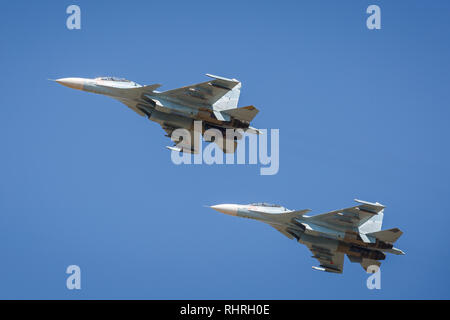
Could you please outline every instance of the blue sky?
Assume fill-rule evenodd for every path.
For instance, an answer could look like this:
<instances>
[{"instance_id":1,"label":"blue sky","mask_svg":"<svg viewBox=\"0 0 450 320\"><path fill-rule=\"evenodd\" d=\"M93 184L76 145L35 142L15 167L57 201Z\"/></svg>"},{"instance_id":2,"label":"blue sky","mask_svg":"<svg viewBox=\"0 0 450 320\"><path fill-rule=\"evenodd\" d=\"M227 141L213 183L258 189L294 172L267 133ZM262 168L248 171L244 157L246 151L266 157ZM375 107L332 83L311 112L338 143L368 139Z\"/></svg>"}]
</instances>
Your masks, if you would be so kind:
<instances>
[{"instance_id":1,"label":"blue sky","mask_svg":"<svg viewBox=\"0 0 450 320\"><path fill-rule=\"evenodd\" d=\"M0 13L1 24L0 167L0 298L79 299L109 298L140 299L449 299L450 280L446 267L450 262L448 246L450 157L449 142L450 60L448 1L230 1L225 2L209 1L19 1L3 3ZM169 142L159 125L140 117L113 99L62 87L46 78L112 75L130 79L142 84L162 83L164 90L206 80L205 72L242 80L240 107L253 104L261 110L253 124L257 128L280 128L280 170L276 176L260 176L258 165L216 166L176 166L170 160L170 152L164 148ZM311 265L318 265L307 248L287 239L267 225L220 214L202 205L264 201L278 203L292 209L312 208L314 214L353 205L354 198L386 204L384 228L399 227L405 232L396 245L408 254L404 256L389 255L382 265L381 290L367 290L365 270L346 260L343 276L312 271ZM382 13L382 30L371 31L366 28L366 7L378 3ZM83 289L70 291L65 287L67 265L80 265ZM72 3L81 6L82 30L66 29L66 7Z\"/></svg>"}]
</instances>

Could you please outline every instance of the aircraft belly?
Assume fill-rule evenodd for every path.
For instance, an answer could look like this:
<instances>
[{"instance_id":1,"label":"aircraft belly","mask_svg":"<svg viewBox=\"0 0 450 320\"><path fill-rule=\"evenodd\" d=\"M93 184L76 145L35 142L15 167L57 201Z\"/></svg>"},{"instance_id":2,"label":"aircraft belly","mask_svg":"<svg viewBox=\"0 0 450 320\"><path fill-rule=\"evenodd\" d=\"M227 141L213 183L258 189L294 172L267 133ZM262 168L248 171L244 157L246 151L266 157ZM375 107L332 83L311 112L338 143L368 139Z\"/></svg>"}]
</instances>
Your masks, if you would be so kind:
<instances>
[{"instance_id":1,"label":"aircraft belly","mask_svg":"<svg viewBox=\"0 0 450 320\"><path fill-rule=\"evenodd\" d=\"M181 116L182 115L164 113L157 110L153 110L150 115L149 119L160 124L164 127L165 126L169 126L175 128L183 128L189 130L193 129L193 120L187 117Z\"/></svg>"},{"instance_id":2,"label":"aircraft belly","mask_svg":"<svg viewBox=\"0 0 450 320\"><path fill-rule=\"evenodd\" d=\"M304 233L309 234L315 236L320 236L332 239L337 239L337 240L346 238L345 237L345 232L340 231L322 226L316 224L306 223L302 223L306 228Z\"/></svg>"},{"instance_id":3,"label":"aircraft belly","mask_svg":"<svg viewBox=\"0 0 450 320\"><path fill-rule=\"evenodd\" d=\"M221 121L216 118L213 113L208 110L203 110L201 109L179 104L168 100L157 98L159 99L151 98L155 103L154 108L159 111L170 114L174 114L193 119L195 121L203 121L215 125L219 125L220 127L224 126L224 121Z\"/></svg>"},{"instance_id":4,"label":"aircraft belly","mask_svg":"<svg viewBox=\"0 0 450 320\"><path fill-rule=\"evenodd\" d=\"M159 111L167 113L175 113L184 115L189 117L193 117L197 114L198 110L189 106L179 104L171 102L171 101L159 98L149 97L156 103L155 108Z\"/></svg>"},{"instance_id":5,"label":"aircraft belly","mask_svg":"<svg viewBox=\"0 0 450 320\"><path fill-rule=\"evenodd\" d=\"M325 248L328 250L332 251L336 251L339 246L339 242L338 240L330 239L319 236L314 236L303 233L300 236L299 242L308 246L308 247L321 248Z\"/></svg>"}]
</instances>

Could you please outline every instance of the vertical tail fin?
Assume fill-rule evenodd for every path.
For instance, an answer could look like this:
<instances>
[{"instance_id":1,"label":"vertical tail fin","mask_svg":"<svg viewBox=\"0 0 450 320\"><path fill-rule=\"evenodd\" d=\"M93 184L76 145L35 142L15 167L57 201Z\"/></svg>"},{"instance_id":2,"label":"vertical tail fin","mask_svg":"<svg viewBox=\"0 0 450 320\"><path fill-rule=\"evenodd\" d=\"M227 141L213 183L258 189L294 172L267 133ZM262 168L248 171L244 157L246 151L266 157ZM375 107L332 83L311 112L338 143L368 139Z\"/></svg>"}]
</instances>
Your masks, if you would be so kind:
<instances>
[{"instance_id":1,"label":"vertical tail fin","mask_svg":"<svg viewBox=\"0 0 450 320\"><path fill-rule=\"evenodd\" d=\"M382 209L378 214L375 215L359 226L359 232L362 233L371 233L375 232L380 231L382 227L383 218L384 214Z\"/></svg>"},{"instance_id":2,"label":"vertical tail fin","mask_svg":"<svg viewBox=\"0 0 450 320\"><path fill-rule=\"evenodd\" d=\"M212 86L220 88L227 90L227 92L219 98L212 104L213 110L218 111L222 111L237 108L238 102L240 96L241 82L235 79L230 79L218 76L207 74L207 75L215 80L211 81Z\"/></svg>"},{"instance_id":3,"label":"vertical tail fin","mask_svg":"<svg viewBox=\"0 0 450 320\"><path fill-rule=\"evenodd\" d=\"M363 211L371 214L372 216L368 219L361 223L358 228L360 233L364 234L369 233L376 232L381 230L384 214L384 209L385 207L381 204L377 202L376 203L372 203L355 199L355 201L361 204L359 207L360 211Z\"/></svg>"}]
</instances>

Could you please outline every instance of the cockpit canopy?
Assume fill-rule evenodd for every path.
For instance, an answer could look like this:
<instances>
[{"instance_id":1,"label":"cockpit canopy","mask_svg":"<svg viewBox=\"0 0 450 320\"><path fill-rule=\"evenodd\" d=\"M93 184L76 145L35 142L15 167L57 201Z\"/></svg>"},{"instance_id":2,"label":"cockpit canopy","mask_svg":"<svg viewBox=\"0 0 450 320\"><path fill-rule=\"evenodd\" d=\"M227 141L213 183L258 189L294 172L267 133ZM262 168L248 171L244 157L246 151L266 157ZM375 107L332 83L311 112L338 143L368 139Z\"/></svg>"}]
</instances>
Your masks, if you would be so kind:
<instances>
[{"instance_id":1,"label":"cockpit canopy","mask_svg":"<svg viewBox=\"0 0 450 320\"><path fill-rule=\"evenodd\" d=\"M256 206L267 207L271 207L284 208L281 206L276 204L264 203L266 202L262 202L260 203L252 203L249 205Z\"/></svg>"},{"instance_id":2,"label":"cockpit canopy","mask_svg":"<svg viewBox=\"0 0 450 320\"><path fill-rule=\"evenodd\" d=\"M280 205L267 203L263 202L259 202L261 203L252 203L248 205L252 206L256 206L270 208L274 208L278 213L281 209L281 211L288 211L290 210Z\"/></svg>"},{"instance_id":3,"label":"cockpit canopy","mask_svg":"<svg viewBox=\"0 0 450 320\"><path fill-rule=\"evenodd\" d=\"M112 81L119 82L126 84L135 85L133 86L138 86L140 85L135 82L131 81L124 78L112 77L98 77L94 79L97 80L108 81Z\"/></svg>"},{"instance_id":4,"label":"cockpit canopy","mask_svg":"<svg viewBox=\"0 0 450 320\"><path fill-rule=\"evenodd\" d=\"M133 82L131 81L123 78L111 77L98 77L94 79L97 80L112 81L125 82Z\"/></svg>"}]
</instances>

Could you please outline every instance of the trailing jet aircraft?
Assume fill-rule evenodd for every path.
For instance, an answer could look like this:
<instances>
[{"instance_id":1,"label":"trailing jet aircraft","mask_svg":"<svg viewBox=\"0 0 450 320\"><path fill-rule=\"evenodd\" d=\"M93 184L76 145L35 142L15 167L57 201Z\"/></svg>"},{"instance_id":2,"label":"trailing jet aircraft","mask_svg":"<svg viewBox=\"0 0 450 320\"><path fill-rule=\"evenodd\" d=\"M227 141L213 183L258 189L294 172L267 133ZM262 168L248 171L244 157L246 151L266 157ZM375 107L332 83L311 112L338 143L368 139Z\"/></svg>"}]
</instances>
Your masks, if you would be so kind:
<instances>
[{"instance_id":1,"label":"trailing jet aircraft","mask_svg":"<svg viewBox=\"0 0 450 320\"><path fill-rule=\"evenodd\" d=\"M238 133L229 139L231 143L226 143L226 129L241 129L246 132L260 134L259 130L251 127L250 123L259 111L253 106L237 107L242 83L237 80L207 74L212 80L162 92L156 91L160 84L142 86L130 80L112 77L101 77L93 79L77 78L62 78L54 81L71 88L109 96L121 102L140 115L160 124L170 138L175 142L175 146L167 148L177 151L192 153L198 153L193 140L187 141L172 136L173 131L180 128L188 130L191 137L195 137L194 132L194 120L202 120L202 127L197 131L202 135L209 129L217 129L223 134L222 144L215 140L225 153L234 153L237 145L236 141L243 137Z\"/></svg>"},{"instance_id":2,"label":"trailing jet aircraft","mask_svg":"<svg viewBox=\"0 0 450 320\"><path fill-rule=\"evenodd\" d=\"M310 209L295 211L289 210L281 206L264 203L256 203L247 205L231 204L222 204L211 206L215 210L229 215L253 219L266 223L273 227L287 237L306 245L320 263L319 267L312 267L316 270L335 273L343 273L344 259L345 253L351 262L358 263L366 270L370 266L380 266L381 262L386 257L385 253L400 255L406 254L401 250L393 247L393 243L402 235L402 231L396 228L381 231L384 207L381 203L372 203L354 199L359 205L312 216L306 216Z\"/></svg>"}]
</instances>

